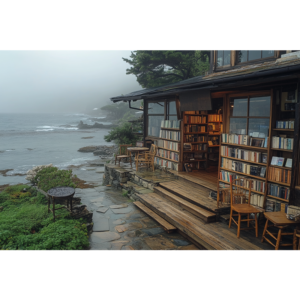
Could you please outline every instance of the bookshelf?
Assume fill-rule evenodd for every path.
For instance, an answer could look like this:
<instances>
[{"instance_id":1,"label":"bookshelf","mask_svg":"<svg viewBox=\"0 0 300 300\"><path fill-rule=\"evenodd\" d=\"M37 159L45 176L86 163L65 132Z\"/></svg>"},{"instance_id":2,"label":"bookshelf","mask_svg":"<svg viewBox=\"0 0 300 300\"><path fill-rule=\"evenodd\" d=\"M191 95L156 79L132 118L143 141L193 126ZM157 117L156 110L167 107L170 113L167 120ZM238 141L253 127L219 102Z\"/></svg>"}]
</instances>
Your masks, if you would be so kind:
<instances>
[{"instance_id":1,"label":"bookshelf","mask_svg":"<svg viewBox=\"0 0 300 300\"><path fill-rule=\"evenodd\" d=\"M182 153L182 164L189 163L191 167L195 170L206 169L207 165L208 154L208 134L209 136L208 127L208 116L207 111L187 111L183 113L183 122L182 129L183 127L182 136L183 142Z\"/></svg>"},{"instance_id":2,"label":"bookshelf","mask_svg":"<svg viewBox=\"0 0 300 300\"><path fill-rule=\"evenodd\" d=\"M181 163L181 150L182 140L181 142L182 136L182 122L179 120L162 120L159 134L158 138L154 140L154 144L158 147L157 152L154 159L154 163L172 170L181 171L182 168Z\"/></svg>"}]
</instances>

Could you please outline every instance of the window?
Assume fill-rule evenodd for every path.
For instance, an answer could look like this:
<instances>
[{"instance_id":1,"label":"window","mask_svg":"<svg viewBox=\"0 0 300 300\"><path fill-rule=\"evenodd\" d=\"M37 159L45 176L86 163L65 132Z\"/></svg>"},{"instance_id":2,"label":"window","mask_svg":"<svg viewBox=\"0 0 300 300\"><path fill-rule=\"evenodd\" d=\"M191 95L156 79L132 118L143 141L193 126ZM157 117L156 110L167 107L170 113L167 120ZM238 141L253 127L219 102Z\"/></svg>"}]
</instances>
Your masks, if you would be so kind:
<instances>
[{"instance_id":1,"label":"window","mask_svg":"<svg viewBox=\"0 0 300 300\"><path fill-rule=\"evenodd\" d=\"M248 50L250 51L244 50L239 50L241 51L237 51L237 63L242 63L254 60L258 60L261 59L274 57L275 53L274 50L262 50L254 51Z\"/></svg>"},{"instance_id":2,"label":"window","mask_svg":"<svg viewBox=\"0 0 300 300\"><path fill-rule=\"evenodd\" d=\"M148 129L148 136L152 136L159 137L159 134L161 126L161 121L166 119L171 120L177 120L176 102L174 101L163 100L163 101L150 102L149 100L148 105L148 110L147 108L148 114L148 119L147 123Z\"/></svg>"},{"instance_id":3,"label":"window","mask_svg":"<svg viewBox=\"0 0 300 300\"><path fill-rule=\"evenodd\" d=\"M221 50L223 51L217 51L217 56L216 67L218 67L229 66L230 64L230 57L231 51L227 51Z\"/></svg>"},{"instance_id":4,"label":"window","mask_svg":"<svg viewBox=\"0 0 300 300\"><path fill-rule=\"evenodd\" d=\"M251 136L264 137L269 137L269 129L270 107L270 96L255 96L247 95L249 96L238 97L234 97L230 99L230 133L241 134L246 134Z\"/></svg>"}]
</instances>

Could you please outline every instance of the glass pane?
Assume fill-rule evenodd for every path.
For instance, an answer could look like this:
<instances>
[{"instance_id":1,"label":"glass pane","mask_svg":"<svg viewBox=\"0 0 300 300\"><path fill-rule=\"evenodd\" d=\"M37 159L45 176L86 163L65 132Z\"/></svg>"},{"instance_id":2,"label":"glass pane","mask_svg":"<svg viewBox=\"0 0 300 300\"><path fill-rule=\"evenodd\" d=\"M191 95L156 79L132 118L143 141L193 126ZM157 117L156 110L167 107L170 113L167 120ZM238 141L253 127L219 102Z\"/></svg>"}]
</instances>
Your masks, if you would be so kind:
<instances>
[{"instance_id":1,"label":"glass pane","mask_svg":"<svg viewBox=\"0 0 300 300\"><path fill-rule=\"evenodd\" d=\"M156 102L154 103L148 103L148 114L164 114L164 102Z\"/></svg>"},{"instance_id":2,"label":"glass pane","mask_svg":"<svg viewBox=\"0 0 300 300\"><path fill-rule=\"evenodd\" d=\"M249 59L248 59L249 61L259 59L261 59L261 51L249 51Z\"/></svg>"},{"instance_id":3,"label":"glass pane","mask_svg":"<svg viewBox=\"0 0 300 300\"><path fill-rule=\"evenodd\" d=\"M247 98L242 98L244 99L231 99L230 102L230 116L247 116L247 112L248 100Z\"/></svg>"},{"instance_id":4,"label":"glass pane","mask_svg":"<svg viewBox=\"0 0 300 300\"><path fill-rule=\"evenodd\" d=\"M176 109L176 105L175 101L171 101L173 102L169 102L169 112L167 113L172 114L176 114L177 113Z\"/></svg>"},{"instance_id":5,"label":"glass pane","mask_svg":"<svg viewBox=\"0 0 300 300\"><path fill-rule=\"evenodd\" d=\"M269 123L269 118L263 119L258 119L254 118L256 119L249 119L249 126L248 135L253 136L264 138L264 137L268 137Z\"/></svg>"},{"instance_id":6,"label":"glass pane","mask_svg":"<svg viewBox=\"0 0 300 300\"><path fill-rule=\"evenodd\" d=\"M246 129L247 119L245 118L230 118L230 133L241 134L246 134Z\"/></svg>"},{"instance_id":7,"label":"glass pane","mask_svg":"<svg viewBox=\"0 0 300 300\"><path fill-rule=\"evenodd\" d=\"M230 65L230 55L231 51L223 51L224 53L224 67L226 65Z\"/></svg>"},{"instance_id":8,"label":"glass pane","mask_svg":"<svg viewBox=\"0 0 300 300\"><path fill-rule=\"evenodd\" d=\"M171 116L169 116L169 120L177 120L177 115L173 116L175 115Z\"/></svg>"},{"instance_id":9,"label":"glass pane","mask_svg":"<svg viewBox=\"0 0 300 300\"><path fill-rule=\"evenodd\" d=\"M159 137L159 134L161 126L161 121L164 120L164 116L163 115L161 116L148 116L148 136L152 136Z\"/></svg>"},{"instance_id":10,"label":"glass pane","mask_svg":"<svg viewBox=\"0 0 300 300\"><path fill-rule=\"evenodd\" d=\"M238 51L238 63L246 62L247 60L247 51L243 50L239 50L241 51Z\"/></svg>"},{"instance_id":11,"label":"glass pane","mask_svg":"<svg viewBox=\"0 0 300 300\"><path fill-rule=\"evenodd\" d=\"M264 97L256 97L250 98L249 110L249 116L266 116L266 117L270 116L270 96L266 96Z\"/></svg>"},{"instance_id":12,"label":"glass pane","mask_svg":"<svg viewBox=\"0 0 300 300\"><path fill-rule=\"evenodd\" d=\"M274 56L274 50L270 50L272 51L262 51L262 58L270 57Z\"/></svg>"},{"instance_id":13,"label":"glass pane","mask_svg":"<svg viewBox=\"0 0 300 300\"><path fill-rule=\"evenodd\" d=\"M223 66L223 51L217 51L217 67Z\"/></svg>"}]
</instances>

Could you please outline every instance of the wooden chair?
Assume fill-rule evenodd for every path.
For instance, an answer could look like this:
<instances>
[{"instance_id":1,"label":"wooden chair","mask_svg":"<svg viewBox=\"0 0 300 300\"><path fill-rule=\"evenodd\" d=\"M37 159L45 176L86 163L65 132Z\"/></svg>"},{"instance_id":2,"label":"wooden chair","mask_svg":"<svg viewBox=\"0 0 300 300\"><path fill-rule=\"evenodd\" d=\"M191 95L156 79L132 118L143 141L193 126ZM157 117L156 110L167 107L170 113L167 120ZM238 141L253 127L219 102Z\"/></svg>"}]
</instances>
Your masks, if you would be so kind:
<instances>
[{"instance_id":1,"label":"wooden chair","mask_svg":"<svg viewBox=\"0 0 300 300\"><path fill-rule=\"evenodd\" d=\"M297 228L294 230L293 243L293 250L300 250L300 232L299 228ZM298 248L297 245L297 241L298 243Z\"/></svg>"},{"instance_id":2,"label":"wooden chair","mask_svg":"<svg viewBox=\"0 0 300 300\"><path fill-rule=\"evenodd\" d=\"M231 181L230 187L231 199L231 205L230 214L229 229L231 226L232 220L237 226L237 237L240 238L240 230L253 229L249 228L250 222L253 219L250 219L250 215L252 212L255 216L255 232L257 238L258 236L258 224L257 215L260 211L251 205L250 204L251 192L252 180L246 179L242 179L245 183L246 180L247 185L245 186L249 186L249 189L241 188L242 187L241 183L241 179L235 179ZM247 222L247 228L241 228L241 222ZM242 215L247 215L247 219L241 219ZM233 217L235 217L238 216L237 222ZM237 214L233 214L234 211ZM246 194L248 190L248 195Z\"/></svg>"},{"instance_id":3,"label":"wooden chair","mask_svg":"<svg viewBox=\"0 0 300 300\"><path fill-rule=\"evenodd\" d=\"M130 164L132 169L132 163L131 154L127 149L127 148L132 146L132 144L128 145L120 145L120 149L119 154L116 154L115 157L115 166L118 159L119 163L120 166L120 163L121 159L125 158L129 158L130 160Z\"/></svg>"},{"instance_id":4,"label":"wooden chair","mask_svg":"<svg viewBox=\"0 0 300 300\"><path fill-rule=\"evenodd\" d=\"M148 167L152 167L153 173L154 171L154 158L156 154L157 150L157 146L153 144L151 144L150 150L139 154L136 159L136 162L135 162L137 166L140 165L145 165Z\"/></svg>"}]
</instances>

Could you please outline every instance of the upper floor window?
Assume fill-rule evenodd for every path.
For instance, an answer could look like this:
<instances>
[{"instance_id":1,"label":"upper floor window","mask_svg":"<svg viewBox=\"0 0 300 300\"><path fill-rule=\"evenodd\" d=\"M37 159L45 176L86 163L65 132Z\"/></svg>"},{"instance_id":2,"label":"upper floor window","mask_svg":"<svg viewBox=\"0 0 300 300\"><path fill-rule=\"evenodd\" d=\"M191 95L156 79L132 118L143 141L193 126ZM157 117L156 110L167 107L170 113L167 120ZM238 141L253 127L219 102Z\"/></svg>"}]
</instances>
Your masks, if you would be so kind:
<instances>
[{"instance_id":1,"label":"upper floor window","mask_svg":"<svg viewBox=\"0 0 300 300\"><path fill-rule=\"evenodd\" d=\"M244 50L239 50L241 51L237 51L237 63L242 63L254 60L256 60L273 57L275 56L274 50L262 50L256 51L248 50L250 51Z\"/></svg>"},{"instance_id":2,"label":"upper floor window","mask_svg":"<svg viewBox=\"0 0 300 300\"><path fill-rule=\"evenodd\" d=\"M227 51L221 50L223 51L217 51L217 55L216 66L217 67L229 66L230 64L230 58L231 54L230 56L231 50Z\"/></svg>"}]
</instances>

